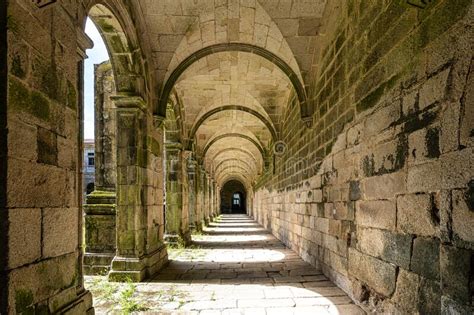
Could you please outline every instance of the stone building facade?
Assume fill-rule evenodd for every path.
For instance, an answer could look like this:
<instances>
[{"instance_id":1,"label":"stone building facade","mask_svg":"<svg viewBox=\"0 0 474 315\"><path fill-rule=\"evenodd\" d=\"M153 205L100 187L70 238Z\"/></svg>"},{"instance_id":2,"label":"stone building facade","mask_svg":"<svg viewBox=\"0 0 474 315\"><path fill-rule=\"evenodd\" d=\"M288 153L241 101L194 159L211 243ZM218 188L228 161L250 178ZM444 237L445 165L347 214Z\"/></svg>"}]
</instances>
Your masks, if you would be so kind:
<instances>
[{"instance_id":1,"label":"stone building facade","mask_svg":"<svg viewBox=\"0 0 474 315\"><path fill-rule=\"evenodd\" d=\"M240 182L248 213L306 261L320 269L366 311L381 313L462 314L473 313L474 253L474 133L473 44L474 5L471 0L379 0L319 0L127 1L123 0L45 1L12 0L0 2L0 104L0 149L0 314L31 313L93 314L92 296L84 287L83 274L106 272L110 281L141 281L154 275L168 262L165 233L189 243L190 231L207 224L226 207L222 192L230 181ZM82 135L83 60L92 43L83 31L87 16L96 24L107 46L111 61L96 67L95 187L84 203L82 197L83 140ZM83 216L86 242L83 249Z\"/></svg>"},{"instance_id":2,"label":"stone building facade","mask_svg":"<svg viewBox=\"0 0 474 315\"><path fill-rule=\"evenodd\" d=\"M83 196L85 196L93 191L95 186L95 147L93 139L85 139L84 142L83 153L84 151L83 162Z\"/></svg>"}]
</instances>

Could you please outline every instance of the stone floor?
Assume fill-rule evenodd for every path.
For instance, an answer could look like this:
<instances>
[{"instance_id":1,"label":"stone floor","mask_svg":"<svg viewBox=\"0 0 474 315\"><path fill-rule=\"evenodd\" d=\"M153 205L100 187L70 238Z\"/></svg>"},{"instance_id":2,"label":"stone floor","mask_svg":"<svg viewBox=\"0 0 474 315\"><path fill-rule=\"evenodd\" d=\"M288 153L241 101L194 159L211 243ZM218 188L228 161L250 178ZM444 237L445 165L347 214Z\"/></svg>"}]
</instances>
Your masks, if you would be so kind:
<instances>
[{"instance_id":1,"label":"stone floor","mask_svg":"<svg viewBox=\"0 0 474 315\"><path fill-rule=\"evenodd\" d=\"M324 276L321 272L305 262L248 216L242 215L224 215L206 229L202 235L193 235L193 246L189 248L176 248L170 250L170 265L150 281L137 284L130 283L126 284L108 283L104 277L87 277L86 284L93 293L96 314L122 314L124 309L130 312L139 311L149 314L239 314L365 314L360 308L353 304L347 295Z\"/></svg>"}]
</instances>

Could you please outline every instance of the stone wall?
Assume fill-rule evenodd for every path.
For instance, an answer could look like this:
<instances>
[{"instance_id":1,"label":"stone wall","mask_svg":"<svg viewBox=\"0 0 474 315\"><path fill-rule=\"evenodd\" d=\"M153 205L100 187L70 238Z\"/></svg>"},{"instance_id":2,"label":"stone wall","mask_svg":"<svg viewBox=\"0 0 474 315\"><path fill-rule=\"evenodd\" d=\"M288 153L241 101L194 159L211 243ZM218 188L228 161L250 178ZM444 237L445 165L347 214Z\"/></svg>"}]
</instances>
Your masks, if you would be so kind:
<instances>
[{"instance_id":1,"label":"stone wall","mask_svg":"<svg viewBox=\"0 0 474 315\"><path fill-rule=\"evenodd\" d=\"M312 128L306 130L299 118L298 106L292 101L288 106L281 138L287 145L286 154L276 158L275 173L257 188L254 200L254 216L281 240L308 261L318 267L363 306L379 312L423 313L472 312L472 297L474 233L473 194L474 166L472 28L474 13L472 1L435 1L422 10L397 1L336 1L329 3L319 29L328 36L320 51L314 51L312 81L308 93L315 111Z\"/></svg>"},{"instance_id":2,"label":"stone wall","mask_svg":"<svg viewBox=\"0 0 474 315\"><path fill-rule=\"evenodd\" d=\"M2 210L2 230L0 234L7 236L7 243L2 245L2 255L6 260L6 265L2 265L2 301L0 313L51 313L60 311L86 314L92 308L92 297L82 286L82 253L80 243L82 233L82 215L80 207L82 198L81 173L82 164L80 134L80 82L77 78L82 53L87 41L82 33L77 30L77 22L70 17L76 16L77 4L73 2L40 11L31 1L8 1L8 76L1 75L8 81L8 94L6 115L8 123L7 183L6 196L6 211ZM4 29L0 30L3 37Z\"/></svg>"}]
</instances>

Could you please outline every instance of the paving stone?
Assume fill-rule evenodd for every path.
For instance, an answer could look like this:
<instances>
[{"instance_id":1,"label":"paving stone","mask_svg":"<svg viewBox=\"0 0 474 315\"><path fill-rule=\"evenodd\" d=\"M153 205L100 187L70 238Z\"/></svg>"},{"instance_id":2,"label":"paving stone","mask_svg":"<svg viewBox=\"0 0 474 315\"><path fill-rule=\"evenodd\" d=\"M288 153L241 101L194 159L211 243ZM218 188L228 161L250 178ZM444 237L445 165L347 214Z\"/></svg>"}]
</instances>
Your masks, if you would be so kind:
<instances>
[{"instance_id":1,"label":"paving stone","mask_svg":"<svg viewBox=\"0 0 474 315\"><path fill-rule=\"evenodd\" d=\"M292 251L286 248L268 232L265 233L265 242L255 247L252 241L246 242L245 238L252 240L258 235L255 228L256 222L246 216L237 216L227 215L222 218L234 218L232 225L233 231L239 231L238 235L228 235L228 222L214 222L210 234L199 235L200 244L198 248L170 249L169 254L174 260L153 279L146 283L138 283L136 291L140 298L151 306L150 311L198 312L202 314L267 314L274 311L283 314L318 314L322 311L329 314L328 307L332 304L339 306L351 303L349 297L324 276L321 271L304 261ZM96 313L108 308L106 304L98 304L96 299ZM174 295L170 301L169 291ZM195 252L201 252L202 256L197 256ZM240 242L234 243L237 238Z\"/></svg>"}]
</instances>

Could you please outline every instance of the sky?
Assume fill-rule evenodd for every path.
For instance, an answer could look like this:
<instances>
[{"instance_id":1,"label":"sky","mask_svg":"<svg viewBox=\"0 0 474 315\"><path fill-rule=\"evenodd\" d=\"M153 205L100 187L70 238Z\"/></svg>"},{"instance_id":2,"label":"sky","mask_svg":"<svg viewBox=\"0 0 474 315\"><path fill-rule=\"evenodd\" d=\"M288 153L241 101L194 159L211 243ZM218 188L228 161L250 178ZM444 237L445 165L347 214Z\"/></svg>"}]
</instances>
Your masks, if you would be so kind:
<instances>
[{"instance_id":1,"label":"sky","mask_svg":"<svg viewBox=\"0 0 474 315\"><path fill-rule=\"evenodd\" d=\"M88 57L85 61L84 68L84 139L94 139L94 64L98 64L109 59L106 47L101 36L93 22L88 18L86 23L85 32L91 38L94 43L94 47L86 51Z\"/></svg>"}]
</instances>

